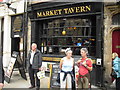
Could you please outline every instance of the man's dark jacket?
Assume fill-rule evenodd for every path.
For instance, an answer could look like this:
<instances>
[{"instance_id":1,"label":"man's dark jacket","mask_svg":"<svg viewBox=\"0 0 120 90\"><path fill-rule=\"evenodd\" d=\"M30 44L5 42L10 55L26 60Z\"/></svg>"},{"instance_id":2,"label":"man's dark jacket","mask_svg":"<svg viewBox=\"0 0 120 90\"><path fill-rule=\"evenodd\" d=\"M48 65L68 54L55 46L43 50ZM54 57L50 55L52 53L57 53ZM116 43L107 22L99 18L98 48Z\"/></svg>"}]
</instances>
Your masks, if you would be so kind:
<instances>
[{"instance_id":1,"label":"man's dark jacket","mask_svg":"<svg viewBox=\"0 0 120 90\"><path fill-rule=\"evenodd\" d=\"M4 83L4 73L2 60L0 58L0 83Z\"/></svg>"},{"instance_id":2,"label":"man's dark jacket","mask_svg":"<svg viewBox=\"0 0 120 90\"><path fill-rule=\"evenodd\" d=\"M39 69L42 65L42 53L37 49L34 55L32 64L32 68L35 69ZM28 69L30 66L30 60L32 51L30 49L30 51L28 55Z\"/></svg>"}]
</instances>

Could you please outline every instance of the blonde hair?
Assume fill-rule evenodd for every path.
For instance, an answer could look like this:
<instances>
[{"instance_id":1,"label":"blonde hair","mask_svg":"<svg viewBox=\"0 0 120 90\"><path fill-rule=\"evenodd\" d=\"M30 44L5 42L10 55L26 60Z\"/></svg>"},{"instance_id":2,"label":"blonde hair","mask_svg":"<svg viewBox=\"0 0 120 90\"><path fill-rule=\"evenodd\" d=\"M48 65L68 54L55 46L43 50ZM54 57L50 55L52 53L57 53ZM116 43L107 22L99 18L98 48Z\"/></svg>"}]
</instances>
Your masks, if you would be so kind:
<instances>
[{"instance_id":1,"label":"blonde hair","mask_svg":"<svg viewBox=\"0 0 120 90\"><path fill-rule=\"evenodd\" d=\"M112 57L113 59L119 55L115 52L112 54Z\"/></svg>"}]
</instances>

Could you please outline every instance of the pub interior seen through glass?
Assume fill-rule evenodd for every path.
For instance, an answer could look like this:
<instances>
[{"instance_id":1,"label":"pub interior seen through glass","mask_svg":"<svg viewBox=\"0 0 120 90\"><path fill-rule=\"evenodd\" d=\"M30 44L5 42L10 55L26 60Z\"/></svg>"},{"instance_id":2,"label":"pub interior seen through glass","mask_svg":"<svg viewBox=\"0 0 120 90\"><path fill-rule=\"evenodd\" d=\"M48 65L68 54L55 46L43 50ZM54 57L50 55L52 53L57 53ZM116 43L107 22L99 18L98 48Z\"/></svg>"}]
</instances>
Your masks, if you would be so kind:
<instances>
[{"instance_id":1,"label":"pub interior seen through glass","mask_svg":"<svg viewBox=\"0 0 120 90\"><path fill-rule=\"evenodd\" d=\"M63 55L66 48L71 48L73 52L73 55L80 55L80 48L86 47L89 51L89 55L92 56L94 56L96 52L96 25L94 16L93 18L92 18L65 18L59 19L45 20L42 25L41 35L40 38L41 42L40 47L42 53L46 54L50 54Z\"/></svg>"}]
</instances>

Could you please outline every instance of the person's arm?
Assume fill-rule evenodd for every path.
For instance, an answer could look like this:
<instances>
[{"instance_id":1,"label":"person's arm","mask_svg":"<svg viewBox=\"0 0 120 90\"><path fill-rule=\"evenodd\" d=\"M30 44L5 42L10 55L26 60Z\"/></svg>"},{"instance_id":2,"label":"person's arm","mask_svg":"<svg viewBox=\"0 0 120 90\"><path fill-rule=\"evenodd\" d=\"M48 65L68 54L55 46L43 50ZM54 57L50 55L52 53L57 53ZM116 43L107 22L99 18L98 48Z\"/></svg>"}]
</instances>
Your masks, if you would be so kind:
<instances>
[{"instance_id":1,"label":"person's arm","mask_svg":"<svg viewBox=\"0 0 120 90\"><path fill-rule=\"evenodd\" d=\"M81 60L79 60L76 62L77 64L81 62Z\"/></svg>"},{"instance_id":2,"label":"person's arm","mask_svg":"<svg viewBox=\"0 0 120 90\"><path fill-rule=\"evenodd\" d=\"M38 58L39 62L39 70L41 70L42 62L42 53L40 51L39 56L39 60Z\"/></svg>"},{"instance_id":3,"label":"person's arm","mask_svg":"<svg viewBox=\"0 0 120 90\"><path fill-rule=\"evenodd\" d=\"M63 59L61 59L60 64L60 69L62 69Z\"/></svg>"},{"instance_id":4,"label":"person's arm","mask_svg":"<svg viewBox=\"0 0 120 90\"><path fill-rule=\"evenodd\" d=\"M74 57L73 59L73 69L74 67Z\"/></svg>"},{"instance_id":5,"label":"person's arm","mask_svg":"<svg viewBox=\"0 0 120 90\"><path fill-rule=\"evenodd\" d=\"M119 67L119 60L118 59L120 58L116 57L113 61L113 69L117 72L118 72L120 68Z\"/></svg>"},{"instance_id":6,"label":"person's arm","mask_svg":"<svg viewBox=\"0 0 120 90\"><path fill-rule=\"evenodd\" d=\"M79 60L76 62L75 63L79 68L79 62L80 64L81 60Z\"/></svg>"},{"instance_id":7,"label":"person's arm","mask_svg":"<svg viewBox=\"0 0 120 90\"><path fill-rule=\"evenodd\" d=\"M82 63L84 66L85 67L90 71L92 71L92 60L89 59L89 60Z\"/></svg>"},{"instance_id":8,"label":"person's arm","mask_svg":"<svg viewBox=\"0 0 120 90\"><path fill-rule=\"evenodd\" d=\"M84 66L90 71L92 71L92 67L91 67L87 65Z\"/></svg>"}]
</instances>

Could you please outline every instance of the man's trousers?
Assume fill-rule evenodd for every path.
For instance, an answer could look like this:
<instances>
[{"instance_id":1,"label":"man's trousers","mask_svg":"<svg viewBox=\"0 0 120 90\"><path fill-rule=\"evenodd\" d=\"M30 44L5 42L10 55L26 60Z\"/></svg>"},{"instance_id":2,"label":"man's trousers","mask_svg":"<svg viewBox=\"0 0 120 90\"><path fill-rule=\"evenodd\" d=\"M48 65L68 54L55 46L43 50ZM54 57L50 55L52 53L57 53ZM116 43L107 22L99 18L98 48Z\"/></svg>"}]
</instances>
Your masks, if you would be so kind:
<instances>
[{"instance_id":1,"label":"man's trousers","mask_svg":"<svg viewBox=\"0 0 120 90\"><path fill-rule=\"evenodd\" d=\"M32 66L32 64L29 68L29 72L30 82L32 86L35 86L39 88L40 86L40 81L37 76L37 72L39 72L39 70L37 69L33 69ZM36 80L36 85L35 83ZM35 78L36 78L36 79L35 80Z\"/></svg>"}]
</instances>

